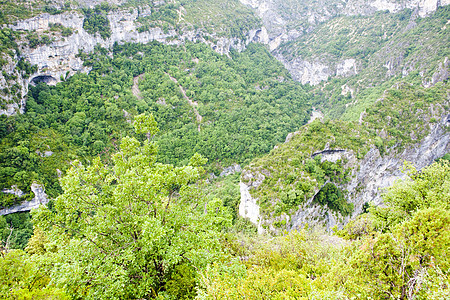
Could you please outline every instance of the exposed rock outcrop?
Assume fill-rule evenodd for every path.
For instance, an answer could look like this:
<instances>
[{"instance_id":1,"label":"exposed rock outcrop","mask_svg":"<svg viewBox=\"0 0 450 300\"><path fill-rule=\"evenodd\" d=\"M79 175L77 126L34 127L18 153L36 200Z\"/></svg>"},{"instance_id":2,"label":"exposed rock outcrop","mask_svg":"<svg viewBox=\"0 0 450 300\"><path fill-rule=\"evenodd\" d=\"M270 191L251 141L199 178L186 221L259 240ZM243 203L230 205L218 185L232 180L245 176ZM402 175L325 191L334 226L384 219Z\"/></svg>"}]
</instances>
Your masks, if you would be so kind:
<instances>
[{"instance_id":1,"label":"exposed rock outcrop","mask_svg":"<svg viewBox=\"0 0 450 300\"><path fill-rule=\"evenodd\" d=\"M18 212L30 211L30 210L38 208L41 205L46 205L49 201L48 197L43 186L34 182L31 186L31 189L35 196L31 201L24 201L17 205L8 208L0 209L0 215L6 215ZM11 190L3 190L4 193L12 193L19 197L23 196L24 194L23 192L17 189L18 188L13 186Z\"/></svg>"},{"instance_id":2,"label":"exposed rock outcrop","mask_svg":"<svg viewBox=\"0 0 450 300\"><path fill-rule=\"evenodd\" d=\"M257 200L251 197L248 186L242 182L240 182L240 189L241 199L239 207L239 215L245 218L248 218L252 223L256 225L258 229L258 233L263 233L264 231L261 225L260 214L260 208L258 204L257 205Z\"/></svg>"},{"instance_id":3,"label":"exposed rock outcrop","mask_svg":"<svg viewBox=\"0 0 450 300\"><path fill-rule=\"evenodd\" d=\"M430 133L422 140L406 148L399 153L393 149L382 156L376 147L371 148L362 159L357 159L353 151L344 149L326 149L316 152L312 156L321 155L321 161L335 162L340 160L345 162L345 168L353 171L349 182L339 185L339 187L347 192L347 200L354 204L354 215L361 214L364 203L371 202L378 206L384 204L380 194L396 181L407 176L401 171L405 161L410 162L419 170L431 164L438 158L450 152L450 115L448 111L441 116L439 122L428 125L432 127ZM291 215L287 228L292 229L297 228L306 224L312 225L319 224L325 225L328 229L336 225L340 227L349 221L350 216L344 217L313 202L313 196L297 211ZM260 187L265 177L260 170L249 170L245 169L242 174L241 181L241 198L240 215L248 218L256 225L266 224L269 228L273 228L270 224L275 220L270 220L270 216L261 216L256 212L259 212L258 199L253 199L250 193L251 189ZM314 195L322 188L316 187Z\"/></svg>"},{"instance_id":4,"label":"exposed rock outcrop","mask_svg":"<svg viewBox=\"0 0 450 300\"><path fill-rule=\"evenodd\" d=\"M3 54L0 58L6 61L6 64L0 68L0 115L6 114L8 117L17 113L23 113L25 109L25 102L24 98L28 91L27 79L23 78L22 74L17 67L18 61L17 55L11 56Z\"/></svg>"},{"instance_id":5,"label":"exposed rock outcrop","mask_svg":"<svg viewBox=\"0 0 450 300\"><path fill-rule=\"evenodd\" d=\"M234 174L242 171L241 166L238 164L234 164L230 166L223 169L219 176L222 177Z\"/></svg>"}]
</instances>

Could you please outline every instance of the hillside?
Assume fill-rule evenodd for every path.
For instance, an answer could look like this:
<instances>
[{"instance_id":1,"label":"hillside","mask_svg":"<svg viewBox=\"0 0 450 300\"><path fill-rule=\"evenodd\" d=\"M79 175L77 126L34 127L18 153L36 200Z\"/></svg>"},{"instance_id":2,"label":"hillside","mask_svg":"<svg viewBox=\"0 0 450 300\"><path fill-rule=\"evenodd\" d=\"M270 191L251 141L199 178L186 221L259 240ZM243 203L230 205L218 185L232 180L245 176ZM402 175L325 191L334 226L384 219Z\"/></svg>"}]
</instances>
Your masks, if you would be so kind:
<instances>
[{"instance_id":1,"label":"hillside","mask_svg":"<svg viewBox=\"0 0 450 300\"><path fill-rule=\"evenodd\" d=\"M291 80L285 69L260 46L254 45L241 54L233 53L231 58L219 55L205 45L188 43L184 46L166 46L156 42L147 45L129 44L113 47L113 59L107 49L98 49L96 54L83 56L85 66L93 68L89 75L77 74L51 87L43 83L30 87L27 103L27 113L5 120L1 148L1 188L5 189L14 186L27 193L33 181L44 185L49 196L55 197L59 192L58 177L68 167L67 162L77 158L87 162L97 155L106 158L114 152L121 137L132 134L130 123L134 116L143 113L152 113L159 125L159 133L155 137L160 149L159 161L167 163L186 164L196 151L209 159L209 170L218 175L223 168L235 163L247 162L254 157L267 152L290 132L307 122L309 110L306 93L300 86ZM2 194L2 207L22 200L11 194ZM137 96L133 95L133 81L138 92Z\"/></svg>"},{"instance_id":2,"label":"hillside","mask_svg":"<svg viewBox=\"0 0 450 300\"><path fill-rule=\"evenodd\" d=\"M285 143L277 146L267 155L254 161L243 170L241 181L241 190L242 200L240 208L240 215L247 216L246 207L257 205L260 216L251 216L252 220L261 228L272 231L296 228L308 224L324 224L328 229L336 225L341 226L362 212L368 204L379 205L383 203L380 195L382 191L404 176L401 171L405 160L420 169L450 152L449 109L450 100L448 84L439 84L432 88L419 88L406 82L386 91L383 97L366 110L359 122L352 122L325 120L316 120L288 137Z\"/></svg>"},{"instance_id":3,"label":"hillside","mask_svg":"<svg viewBox=\"0 0 450 300\"><path fill-rule=\"evenodd\" d=\"M0 261L0 299L445 299L449 298L450 242L450 91L449 87L450 9L448 0L170 0L20 1L0 0Z\"/></svg>"}]
</instances>

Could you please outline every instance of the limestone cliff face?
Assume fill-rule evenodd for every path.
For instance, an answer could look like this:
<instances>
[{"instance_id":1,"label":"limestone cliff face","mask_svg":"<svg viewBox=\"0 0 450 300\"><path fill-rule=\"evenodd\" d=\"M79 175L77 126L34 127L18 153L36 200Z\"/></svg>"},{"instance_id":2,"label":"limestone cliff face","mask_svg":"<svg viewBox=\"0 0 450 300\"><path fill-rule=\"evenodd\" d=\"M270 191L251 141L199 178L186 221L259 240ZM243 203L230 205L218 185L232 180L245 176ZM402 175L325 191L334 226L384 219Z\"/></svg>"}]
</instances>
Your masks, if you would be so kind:
<instances>
[{"instance_id":1,"label":"limestone cliff face","mask_svg":"<svg viewBox=\"0 0 450 300\"><path fill-rule=\"evenodd\" d=\"M317 85L322 81L327 81L329 77L336 76L347 77L358 74L357 63L355 59L344 59L335 64L318 60L310 62L302 59L301 57L297 57L291 60L287 60L282 54L277 53L275 56L290 72L294 80L301 82L303 84Z\"/></svg>"},{"instance_id":2,"label":"limestone cliff face","mask_svg":"<svg viewBox=\"0 0 450 300\"><path fill-rule=\"evenodd\" d=\"M60 24L74 30L74 34L68 37L61 37L50 45L38 46L35 50L25 46L22 54L30 63L38 66L38 72L31 77L30 81L39 76L52 76L54 84L60 80L60 76L66 76L81 71L88 71L83 65L82 60L76 56L80 51L89 52L93 50L96 45L108 48L112 46L115 42L139 42L146 43L152 40L165 41L168 37L173 36L173 33L164 34L161 29L157 28L142 33L138 33L134 22L137 18L138 12L121 11L108 14L110 22L112 33L110 38L104 40L98 34L92 35L86 32L83 28L83 24L84 16L75 12L71 12L58 15L43 14L28 20L21 21L14 25L9 26L11 29L16 30L36 31L38 34L50 29L50 24ZM144 15L150 13L143 11Z\"/></svg>"},{"instance_id":3,"label":"limestone cliff face","mask_svg":"<svg viewBox=\"0 0 450 300\"><path fill-rule=\"evenodd\" d=\"M232 48L241 51L252 41L264 41L264 31L257 29L248 31L245 41L237 38L218 37L204 33L201 29L190 31L186 31L179 35L174 29L165 32L160 28L151 28L147 31L139 32L136 21L138 17L144 17L151 14L151 9L129 10L117 10L110 12L107 16L110 22L111 30L111 38L103 39L99 34L91 35L83 29L84 15L73 11L57 15L43 14L36 17L18 22L9 27L16 31L34 31L39 34L50 29L50 24L59 24L72 29L74 33L66 38L61 36L49 45L45 45L32 49L24 41L22 44L21 55L32 64L38 66L38 71L27 80L22 79L18 81L23 91L20 103L16 101L10 104L2 110L0 108L0 114L5 113L12 115L18 110L23 113L25 103L23 97L26 93L28 84L34 81L45 81L49 84L56 84L60 79L78 72L86 72L90 70L84 66L82 60L76 55L81 51L88 52L93 51L96 44L109 49L115 43L123 43L127 42L140 43L146 43L153 41L169 44L180 44L186 41L198 41L209 44L216 52L227 55ZM5 81L2 74L0 74L0 85L3 86ZM12 61L10 70L16 69ZM12 102L12 99L5 99L4 103Z\"/></svg>"},{"instance_id":4,"label":"limestone cliff face","mask_svg":"<svg viewBox=\"0 0 450 300\"><path fill-rule=\"evenodd\" d=\"M298 38L310 34L318 25L338 16L369 16L379 11L387 11L395 13L407 8L412 9L417 16L424 17L433 13L438 7L450 4L450 0L406 0L402 1L388 0L353 0L335 1L331 0L325 1L298 1L266 0L239 0L244 4L254 9L255 13L262 19L264 27L264 38L262 42L267 44L278 60L282 62L292 75L294 79L304 84L308 83L314 85L335 76L348 77L356 74L361 66L355 59L346 57L337 61L316 57L304 58L294 53L286 53L285 49L280 49L280 46L298 40ZM394 76L403 73L396 67L401 65L397 58L386 55L384 50L381 65L385 66L387 76ZM405 66L403 74L414 71L414 67ZM397 65L392 61L397 59ZM436 74L437 78L443 75Z\"/></svg>"},{"instance_id":5,"label":"limestone cliff face","mask_svg":"<svg viewBox=\"0 0 450 300\"><path fill-rule=\"evenodd\" d=\"M400 153L392 151L382 156L377 148L373 147L362 159L357 159L353 152L345 149L325 149L316 153L321 155L321 160L335 162L339 159L347 162L345 167L352 169L351 181L338 187L347 191L347 200L354 204L355 210L353 215L361 214L364 203L371 202L377 205L382 205L383 201L380 194L397 180L405 177L401 170L405 161L411 162L418 170L433 163L438 158L450 152L450 115L448 111L440 117L440 121L432 125L431 131L423 140L407 148ZM264 170L251 170L247 168L242 172L241 183L241 201L239 213L244 217L248 217L259 229L263 225L271 231L278 232L273 225L274 221L286 220L287 229L294 229L307 224L311 225L320 224L325 226L329 229L336 225L340 227L349 221L352 216L344 217L313 202L314 196L309 199L295 212L291 215L283 215L275 220L268 216L259 214L258 199L251 198L251 190L259 187L265 179ZM321 190L320 186L315 188L315 195Z\"/></svg>"},{"instance_id":6,"label":"limestone cliff face","mask_svg":"<svg viewBox=\"0 0 450 300\"><path fill-rule=\"evenodd\" d=\"M6 215L18 212L29 211L37 208L41 205L46 205L49 201L47 195L43 186L34 182L31 186L31 190L35 196L31 201L24 201L17 205L8 208L0 209L0 215ZM20 198L25 194L22 191L13 186L11 189L7 189L2 191L4 193L14 194Z\"/></svg>"}]
</instances>

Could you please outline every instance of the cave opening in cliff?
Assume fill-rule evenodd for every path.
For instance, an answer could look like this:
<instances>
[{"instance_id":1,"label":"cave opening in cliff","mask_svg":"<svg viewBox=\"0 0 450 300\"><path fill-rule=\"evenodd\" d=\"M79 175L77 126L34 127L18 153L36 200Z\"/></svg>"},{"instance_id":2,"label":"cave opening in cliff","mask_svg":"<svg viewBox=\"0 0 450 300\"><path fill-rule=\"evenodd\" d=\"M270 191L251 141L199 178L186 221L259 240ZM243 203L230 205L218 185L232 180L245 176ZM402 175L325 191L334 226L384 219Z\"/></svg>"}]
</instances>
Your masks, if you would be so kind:
<instances>
[{"instance_id":1,"label":"cave opening in cliff","mask_svg":"<svg viewBox=\"0 0 450 300\"><path fill-rule=\"evenodd\" d=\"M33 85L35 85L41 82L45 83L49 85L55 85L57 82L56 78L50 75L40 75L35 77L29 82Z\"/></svg>"}]
</instances>

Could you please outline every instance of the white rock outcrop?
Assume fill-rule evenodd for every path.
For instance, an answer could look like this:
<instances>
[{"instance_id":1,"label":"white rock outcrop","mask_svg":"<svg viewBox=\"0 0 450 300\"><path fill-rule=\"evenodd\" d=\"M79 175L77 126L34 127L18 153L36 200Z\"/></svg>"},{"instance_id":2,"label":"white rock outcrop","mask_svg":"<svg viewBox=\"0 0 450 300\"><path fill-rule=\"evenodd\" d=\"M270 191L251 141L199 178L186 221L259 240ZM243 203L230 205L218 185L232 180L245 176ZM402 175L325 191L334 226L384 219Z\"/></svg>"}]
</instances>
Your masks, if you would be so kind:
<instances>
[{"instance_id":1,"label":"white rock outcrop","mask_svg":"<svg viewBox=\"0 0 450 300\"><path fill-rule=\"evenodd\" d=\"M6 215L14 213L19 212L29 211L33 209L39 208L40 205L46 205L49 201L48 197L46 193L43 185L35 183L31 184L31 189L35 196L31 201L24 201L17 205L8 208L0 209L0 215ZM18 188L13 186L11 190L3 190L4 193L14 193L17 197L21 197L25 194L23 192L17 189Z\"/></svg>"},{"instance_id":2,"label":"white rock outcrop","mask_svg":"<svg viewBox=\"0 0 450 300\"><path fill-rule=\"evenodd\" d=\"M363 158L358 160L352 151L344 149L327 149L315 153L311 156L321 155L321 161L328 161L335 162L340 159L346 162L346 167L352 167L352 174L349 182L338 187L347 191L347 200L354 204L354 215L361 214L364 203L371 202L378 206L384 204L380 194L397 180L405 178L402 168L405 161L410 162L419 170L431 164L437 159L450 152L450 115L448 111L439 117L439 122L431 124L432 128L429 134L421 141L405 149L400 153L392 152L382 156L377 148L373 147ZM337 224L341 228L352 216L343 217L336 213L326 209L317 204L313 203L314 195L292 215L290 221L287 225L288 229L298 228L306 224L313 225L318 224L325 225L328 230ZM241 197L240 214L252 218L252 222L260 226L264 224L271 228L272 221L269 216L256 214L257 199L253 199L250 193L251 189L259 187L264 179L260 169L256 170L243 169L240 186L241 190ZM322 188L317 187L316 193Z\"/></svg>"},{"instance_id":3,"label":"white rock outcrop","mask_svg":"<svg viewBox=\"0 0 450 300\"><path fill-rule=\"evenodd\" d=\"M299 57L293 59L289 61L284 58L281 54L276 54L275 56L279 61L283 63L286 68L291 74L294 80L301 82L303 84L317 85L322 81L326 81L334 73L332 69L327 65L317 61L311 61L313 62L306 61Z\"/></svg>"},{"instance_id":4,"label":"white rock outcrop","mask_svg":"<svg viewBox=\"0 0 450 300\"><path fill-rule=\"evenodd\" d=\"M346 77L358 74L357 70L356 61L355 59L346 59L337 64L336 71L336 76L339 76Z\"/></svg>"},{"instance_id":5,"label":"white rock outcrop","mask_svg":"<svg viewBox=\"0 0 450 300\"><path fill-rule=\"evenodd\" d=\"M239 215L245 218L248 218L252 223L256 225L258 229L258 233L262 233L264 231L261 226L260 213L260 208L258 204L257 205L257 200L251 197L249 190L247 185L241 182L240 183L240 188L241 200L239 206Z\"/></svg>"}]
</instances>

